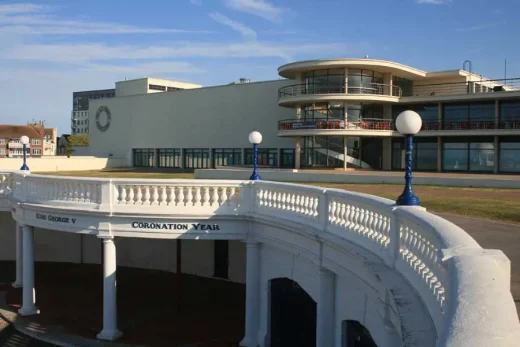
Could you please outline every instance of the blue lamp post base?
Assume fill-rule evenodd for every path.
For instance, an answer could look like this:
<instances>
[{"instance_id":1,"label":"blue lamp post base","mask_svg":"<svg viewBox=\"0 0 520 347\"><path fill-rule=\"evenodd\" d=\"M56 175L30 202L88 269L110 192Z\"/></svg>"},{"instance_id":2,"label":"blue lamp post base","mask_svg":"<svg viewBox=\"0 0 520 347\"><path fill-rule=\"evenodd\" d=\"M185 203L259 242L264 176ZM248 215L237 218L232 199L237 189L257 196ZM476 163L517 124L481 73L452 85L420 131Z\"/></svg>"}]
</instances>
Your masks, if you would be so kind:
<instances>
[{"instance_id":1,"label":"blue lamp post base","mask_svg":"<svg viewBox=\"0 0 520 347\"><path fill-rule=\"evenodd\" d=\"M396 205L403 206L419 206L420 202L419 198L415 195L412 189L412 152L413 150L412 135L406 135L406 162L405 183L405 187L403 193L398 197L396 201Z\"/></svg>"},{"instance_id":2,"label":"blue lamp post base","mask_svg":"<svg viewBox=\"0 0 520 347\"><path fill-rule=\"evenodd\" d=\"M253 144L253 172L251 176L250 175L250 180L261 180L261 178L257 171L258 157L258 146L257 144Z\"/></svg>"},{"instance_id":3,"label":"blue lamp post base","mask_svg":"<svg viewBox=\"0 0 520 347\"><path fill-rule=\"evenodd\" d=\"M21 168L20 169L20 170L25 171L29 171L29 168L26 163L26 146L27 145L23 144L23 164Z\"/></svg>"}]
</instances>

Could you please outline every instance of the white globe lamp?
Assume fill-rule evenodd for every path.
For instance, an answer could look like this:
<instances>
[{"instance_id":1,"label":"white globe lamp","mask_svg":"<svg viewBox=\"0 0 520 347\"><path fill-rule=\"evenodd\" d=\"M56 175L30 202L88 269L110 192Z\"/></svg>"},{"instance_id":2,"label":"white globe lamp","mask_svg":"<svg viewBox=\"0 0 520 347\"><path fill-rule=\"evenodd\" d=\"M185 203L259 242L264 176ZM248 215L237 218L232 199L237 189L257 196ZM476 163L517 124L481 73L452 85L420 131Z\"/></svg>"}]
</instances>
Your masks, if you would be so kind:
<instances>
[{"instance_id":1,"label":"white globe lamp","mask_svg":"<svg viewBox=\"0 0 520 347\"><path fill-rule=\"evenodd\" d=\"M253 172L251 176L250 175L250 180L261 180L261 178L259 174L257 169L258 165L258 146L262 141L262 137L261 133L257 131L254 131L249 134L249 142L254 145L253 146Z\"/></svg>"},{"instance_id":2,"label":"white globe lamp","mask_svg":"<svg viewBox=\"0 0 520 347\"><path fill-rule=\"evenodd\" d=\"M416 206L420 205L419 198L414 193L412 187L412 168L413 136L419 132L422 126L422 120L419 114L410 110L406 110L398 115L396 122L396 127L399 132L400 133L405 136L406 165L405 170L405 187L403 192L396 201L396 205L407 206Z\"/></svg>"},{"instance_id":3,"label":"white globe lamp","mask_svg":"<svg viewBox=\"0 0 520 347\"><path fill-rule=\"evenodd\" d=\"M20 142L22 143L23 147L23 164L20 170L25 171L29 171L29 168L26 163L26 158L27 144L28 146L30 139L26 136L24 135L20 137Z\"/></svg>"}]
</instances>

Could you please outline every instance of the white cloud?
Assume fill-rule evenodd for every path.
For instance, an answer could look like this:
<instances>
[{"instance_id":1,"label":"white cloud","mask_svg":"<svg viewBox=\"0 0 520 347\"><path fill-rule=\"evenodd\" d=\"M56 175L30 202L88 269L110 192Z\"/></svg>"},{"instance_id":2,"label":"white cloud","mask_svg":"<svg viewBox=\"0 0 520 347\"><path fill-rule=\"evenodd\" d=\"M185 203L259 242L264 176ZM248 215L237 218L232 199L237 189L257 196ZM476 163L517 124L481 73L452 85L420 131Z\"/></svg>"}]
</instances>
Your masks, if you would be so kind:
<instances>
[{"instance_id":1,"label":"white cloud","mask_svg":"<svg viewBox=\"0 0 520 347\"><path fill-rule=\"evenodd\" d=\"M239 22L233 20L217 12L209 14L212 19L219 23L230 27L234 30L239 32L245 39L254 40L256 39L257 35L255 31Z\"/></svg>"},{"instance_id":2,"label":"white cloud","mask_svg":"<svg viewBox=\"0 0 520 347\"><path fill-rule=\"evenodd\" d=\"M497 22L491 23L486 24L468 27L464 28L460 28L456 29L456 31L463 32L468 32L475 31L497 26L506 23L506 21L501 21Z\"/></svg>"},{"instance_id":3,"label":"white cloud","mask_svg":"<svg viewBox=\"0 0 520 347\"><path fill-rule=\"evenodd\" d=\"M263 18L275 22L281 21L281 16L283 12L282 8L276 7L274 5L263 0L225 0L225 3L228 7L238 11L262 17Z\"/></svg>"},{"instance_id":4,"label":"white cloud","mask_svg":"<svg viewBox=\"0 0 520 347\"><path fill-rule=\"evenodd\" d=\"M0 15L8 14L31 13L40 12L48 10L48 6L42 5L33 4L29 4L25 3L27 4L0 4Z\"/></svg>"},{"instance_id":5,"label":"white cloud","mask_svg":"<svg viewBox=\"0 0 520 347\"><path fill-rule=\"evenodd\" d=\"M29 4L13 4L11 5L0 5L0 31L4 33L27 35L42 35L49 34L72 35L97 34L152 34L175 33L210 33L209 31L201 30L171 29L169 28L150 28L138 27L116 23L110 23L72 19L66 20L57 17L46 13L50 8L46 6Z\"/></svg>"},{"instance_id":6,"label":"white cloud","mask_svg":"<svg viewBox=\"0 0 520 347\"><path fill-rule=\"evenodd\" d=\"M189 0L190 2L191 3L195 5L200 6L202 5L202 1L200 0Z\"/></svg>"},{"instance_id":7,"label":"white cloud","mask_svg":"<svg viewBox=\"0 0 520 347\"><path fill-rule=\"evenodd\" d=\"M451 0L417 0L417 3L422 4L443 4L449 2L451 2Z\"/></svg>"},{"instance_id":8,"label":"white cloud","mask_svg":"<svg viewBox=\"0 0 520 347\"><path fill-rule=\"evenodd\" d=\"M104 72L129 74L136 76L149 76L157 74L186 73L201 73L206 71L196 67L193 64L185 62L179 62L165 61L163 62L152 62L127 66L119 64L118 65L100 64L92 64L84 68L84 70Z\"/></svg>"},{"instance_id":9,"label":"white cloud","mask_svg":"<svg viewBox=\"0 0 520 347\"><path fill-rule=\"evenodd\" d=\"M100 43L78 44L17 44L5 49L0 59L27 60L73 64L81 66L91 62L115 60L151 60L184 58L188 57L235 58L247 58L252 57L257 58L276 57L289 61L300 54L315 54L315 52L342 53L346 51L346 45L337 43L315 44L306 44L298 43L290 44L253 41L235 43L176 43L164 46L108 45Z\"/></svg>"}]
</instances>

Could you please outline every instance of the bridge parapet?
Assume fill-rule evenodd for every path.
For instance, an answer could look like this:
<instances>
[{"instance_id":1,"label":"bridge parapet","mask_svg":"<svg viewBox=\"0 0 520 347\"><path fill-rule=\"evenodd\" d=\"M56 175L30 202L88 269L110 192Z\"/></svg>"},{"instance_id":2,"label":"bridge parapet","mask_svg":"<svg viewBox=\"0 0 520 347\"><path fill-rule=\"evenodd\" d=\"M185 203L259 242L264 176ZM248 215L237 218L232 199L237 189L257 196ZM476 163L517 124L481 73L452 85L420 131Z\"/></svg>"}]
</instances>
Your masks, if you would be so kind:
<instances>
[{"instance_id":1,"label":"bridge parapet","mask_svg":"<svg viewBox=\"0 0 520 347\"><path fill-rule=\"evenodd\" d=\"M400 273L413 287L424 303L436 328L438 346L515 346L520 339L520 325L510 290L510 262L501 251L483 249L462 229L420 207L398 207L390 200L360 193L285 183L257 181L203 180L173 180L78 178L34 175L18 173L1 173L0 199L18 205L41 205L48 209L53 207L112 213L127 213L147 215L192 216L206 218L218 215L235 216L253 221L265 219L287 225L296 224L313 237L332 234L364 248L379 257L384 264Z\"/></svg>"}]
</instances>

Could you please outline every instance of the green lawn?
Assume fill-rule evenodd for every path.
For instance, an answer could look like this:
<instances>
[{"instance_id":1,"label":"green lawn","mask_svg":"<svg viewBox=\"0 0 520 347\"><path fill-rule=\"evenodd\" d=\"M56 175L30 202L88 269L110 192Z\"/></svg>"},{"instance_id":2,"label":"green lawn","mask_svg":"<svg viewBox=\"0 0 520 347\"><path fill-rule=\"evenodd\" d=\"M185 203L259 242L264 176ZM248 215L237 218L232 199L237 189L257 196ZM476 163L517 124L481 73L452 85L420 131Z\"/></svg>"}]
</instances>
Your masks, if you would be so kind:
<instances>
[{"instance_id":1,"label":"green lawn","mask_svg":"<svg viewBox=\"0 0 520 347\"><path fill-rule=\"evenodd\" d=\"M520 223L520 190L506 189L464 188L429 186L415 186L414 190L421 200L421 205L434 212L445 212L496 220L515 222ZM41 174L68 176L85 177L128 178L154 178L171 179L180 178L185 179L194 177L192 172L154 172L135 170L120 170L114 169L101 171L84 171L43 173ZM310 185L342 189L375 195L394 200L401 194L403 186L386 184L377 185L353 184L313 183L306 183Z\"/></svg>"}]
</instances>

